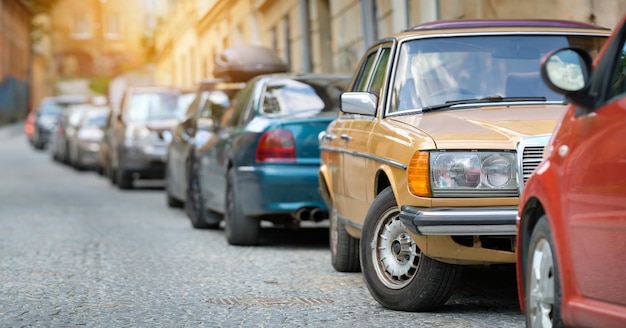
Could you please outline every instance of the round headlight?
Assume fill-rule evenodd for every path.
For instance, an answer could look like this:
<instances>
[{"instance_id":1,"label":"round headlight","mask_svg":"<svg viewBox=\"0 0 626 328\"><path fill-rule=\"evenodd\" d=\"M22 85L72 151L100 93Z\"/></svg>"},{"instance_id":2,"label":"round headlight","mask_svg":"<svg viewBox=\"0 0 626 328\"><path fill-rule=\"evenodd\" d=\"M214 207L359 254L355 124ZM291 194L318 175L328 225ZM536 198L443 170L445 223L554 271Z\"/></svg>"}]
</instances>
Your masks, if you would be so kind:
<instances>
[{"instance_id":1,"label":"round headlight","mask_svg":"<svg viewBox=\"0 0 626 328\"><path fill-rule=\"evenodd\" d=\"M483 163L482 173L483 177L483 182L490 187L495 188L503 187L510 183L512 176L512 164L506 157L499 155L491 155L484 160Z\"/></svg>"},{"instance_id":2,"label":"round headlight","mask_svg":"<svg viewBox=\"0 0 626 328\"><path fill-rule=\"evenodd\" d=\"M448 154L441 154L436 157L433 163L433 183L435 188L456 188L460 187L467 188L476 188L480 183L480 163L478 155L468 154L460 154L450 153Z\"/></svg>"}]
</instances>

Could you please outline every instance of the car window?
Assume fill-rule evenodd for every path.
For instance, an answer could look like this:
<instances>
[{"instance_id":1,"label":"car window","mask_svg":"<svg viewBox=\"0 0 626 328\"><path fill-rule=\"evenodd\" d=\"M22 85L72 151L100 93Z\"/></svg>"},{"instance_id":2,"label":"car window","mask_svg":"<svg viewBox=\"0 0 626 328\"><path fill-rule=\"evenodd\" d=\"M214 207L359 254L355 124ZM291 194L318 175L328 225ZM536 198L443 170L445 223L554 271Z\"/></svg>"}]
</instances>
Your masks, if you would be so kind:
<instances>
[{"instance_id":1,"label":"car window","mask_svg":"<svg viewBox=\"0 0 626 328\"><path fill-rule=\"evenodd\" d=\"M272 116L284 116L288 115L313 116L323 112L337 112L339 107L338 103L341 92L345 91L349 82L349 78L341 79L303 79L277 78L270 81L266 87L263 97L261 112L265 115Z\"/></svg>"},{"instance_id":2,"label":"car window","mask_svg":"<svg viewBox=\"0 0 626 328\"><path fill-rule=\"evenodd\" d=\"M374 70L372 80L369 87L368 91L374 94L379 95L383 84L385 80L385 75L388 66L391 49L387 47L381 49L378 61Z\"/></svg>"},{"instance_id":3,"label":"car window","mask_svg":"<svg viewBox=\"0 0 626 328\"><path fill-rule=\"evenodd\" d=\"M85 127L92 127L101 128L105 127L107 122L108 116L108 112L104 111L91 111L86 113L85 117L83 120L82 126Z\"/></svg>"},{"instance_id":4,"label":"car window","mask_svg":"<svg viewBox=\"0 0 626 328\"><path fill-rule=\"evenodd\" d=\"M625 41L623 38L621 41L621 46L618 51L614 60L615 62L613 66L614 70L612 73L611 81L609 87L609 94L608 98L612 99L626 94L626 46Z\"/></svg>"},{"instance_id":5,"label":"car window","mask_svg":"<svg viewBox=\"0 0 626 328\"><path fill-rule=\"evenodd\" d=\"M392 88L391 106L389 112L414 109L443 104L450 101L490 97L542 97L549 101L564 101L564 96L549 89L542 81L539 70L541 58L549 52L557 48L572 46L582 47L595 57L606 40L605 36L566 35L484 35L462 37L421 39L404 42L400 47L395 78Z\"/></svg>"},{"instance_id":6,"label":"car window","mask_svg":"<svg viewBox=\"0 0 626 328\"><path fill-rule=\"evenodd\" d=\"M225 111L223 116L219 119L220 123L220 128L228 127L229 126L233 126L239 122L239 119L243 111L247 108L249 103L249 99L253 93L256 83L251 81L242 90L237 93L232 102L230 107Z\"/></svg>"},{"instance_id":7,"label":"car window","mask_svg":"<svg viewBox=\"0 0 626 328\"><path fill-rule=\"evenodd\" d=\"M376 59L377 51L373 51L372 53L368 55L361 68L356 82L353 91L365 91L367 87L368 79L372 68Z\"/></svg>"}]
</instances>

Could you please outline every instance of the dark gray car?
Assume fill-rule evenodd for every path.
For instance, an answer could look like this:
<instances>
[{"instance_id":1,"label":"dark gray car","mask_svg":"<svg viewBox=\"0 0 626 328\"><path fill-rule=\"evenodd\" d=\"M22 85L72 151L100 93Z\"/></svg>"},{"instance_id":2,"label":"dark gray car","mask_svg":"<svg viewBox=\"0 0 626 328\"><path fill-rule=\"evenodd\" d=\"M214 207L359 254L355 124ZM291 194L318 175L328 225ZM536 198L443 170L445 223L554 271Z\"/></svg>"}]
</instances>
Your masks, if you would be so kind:
<instances>
[{"instance_id":1,"label":"dark gray car","mask_svg":"<svg viewBox=\"0 0 626 328\"><path fill-rule=\"evenodd\" d=\"M121 102L119 112L114 114L109 123L106 140L109 151L109 176L114 184L118 185L120 189L129 189L133 187L133 181L137 179L160 179L164 177L167 149L172 137L171 132L188 106L190 101L189 97L181 97L182 93L177 89L165 87L149 86L151 87L128 87Z\"/></svg>"}]
</instances>

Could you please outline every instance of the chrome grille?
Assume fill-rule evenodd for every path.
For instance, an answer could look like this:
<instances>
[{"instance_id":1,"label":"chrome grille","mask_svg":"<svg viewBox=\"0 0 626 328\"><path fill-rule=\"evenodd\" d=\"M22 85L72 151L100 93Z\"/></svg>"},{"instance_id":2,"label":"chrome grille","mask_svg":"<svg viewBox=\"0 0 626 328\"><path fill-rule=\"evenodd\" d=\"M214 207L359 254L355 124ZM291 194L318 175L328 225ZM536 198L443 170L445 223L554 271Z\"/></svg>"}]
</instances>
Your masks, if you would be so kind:
<instances>
[{"instance_id":1,"label":"chrome grille","mask_svg":"<svg viewBox=\"0 0 626 328\"><path fill-rule=\"evenodd\" d=\"M531 146L524 148L522 158L522 164L523 184L526 184L530 176L539 165L541 163L545 146Z\"/></svg>"},{"instance_id":2,"label":"chrome grille","mask_svg":"<svg viewBox=\"0 0 626 328\"><path fill-rule=\"evenodd\" d=\"M518 158L518 178L520 193L521 194L524 186L534 171L543 160L543 153L545 148L549 141L551 135L546 135L533 136L524 138L518 142L517 148Z\"/></svg>"}]
</instances>

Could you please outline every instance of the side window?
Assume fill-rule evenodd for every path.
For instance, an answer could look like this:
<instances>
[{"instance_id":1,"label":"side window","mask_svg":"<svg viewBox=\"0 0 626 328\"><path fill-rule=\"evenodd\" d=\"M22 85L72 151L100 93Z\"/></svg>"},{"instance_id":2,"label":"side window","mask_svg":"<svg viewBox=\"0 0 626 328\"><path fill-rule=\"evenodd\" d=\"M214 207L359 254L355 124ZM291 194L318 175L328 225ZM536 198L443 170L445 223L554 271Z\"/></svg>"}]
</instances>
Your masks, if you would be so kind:
<instances>
[{"instance_id":1,"label":"side window","mask_svg":"<svg viewBox=\"0 0 626 328\"><path fill-rule=\"evenodd\" d=\"M625 40L621 39L621 44L614 60L615 62L613 66L614 70L610 81L608 99L612 99L619 96L626 94L626 47Z\"/></svg>"},{"instance_id":2,"label":"side window","mask_svg":"<svg viewBox=\"0 0 626 328\"><path fill-rule=\"evenodd\" d=\"M362 66L355 84L353 91L366 91L367 85L372 68L376 59L377 51L374 51L368 55Z\"/></svg>"},{"instance_id":3,"label":"side window","mask_svg":"<svg viewBox=\"0 0 626 328\"><path fill-rule=\"evenodd\" d=\"M389 62L389 58L391 50L390 48L382 48L380 53L378 62L374 69L372 81L370 84L368 91L374 94L379 95L385 80L385 76Z\"/></svg>"},{"instance_id":4,"label":"side window","mask_svg":"<svg viewBox=\"0 0 626 328\"><path fill-rule=\"evenodd\" d=\"M220 127L222 128L236 125L239 121L240 116L245 109L249 107L249 98L253 93L256 83L250 82L235 97L230 107L226 110L224 114L220 120Z\"/></svg>"}]
</instances>

